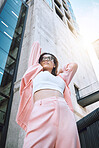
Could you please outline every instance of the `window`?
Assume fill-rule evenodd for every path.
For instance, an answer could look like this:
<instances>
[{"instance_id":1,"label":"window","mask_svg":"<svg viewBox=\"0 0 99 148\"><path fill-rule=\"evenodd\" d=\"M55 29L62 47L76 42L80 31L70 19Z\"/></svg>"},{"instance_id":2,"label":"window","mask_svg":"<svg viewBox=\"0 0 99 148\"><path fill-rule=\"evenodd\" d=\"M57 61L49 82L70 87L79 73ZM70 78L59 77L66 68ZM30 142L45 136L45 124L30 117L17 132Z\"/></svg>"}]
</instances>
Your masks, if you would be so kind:
<instances>
[{"instance_id":1,"label":"window","mask_svg":"<svg viewBox=\"0 0 99 148\"><path fill-rule=\"evenodd\" d=\"M71 23L69 23L71 22L67 20L67 23L69 28L72 33L74 33L73 30L74 32L74 28L73 28Z\"/></svg>"},{"instance_id":2,"label":"window","mask_svg":"<svg viewBox=\"0 0 99 148\"><path fill-rule=\"evenodd\" d=\"M63 6L66 11L68 11L67 6L66 8L66 4L63 3Z\"/></svg>"},{"instance_id":3,"label":"window","mask_svg":"<svg viewBox=\"0 0 99 148\"><path fill-rule=\"evenodd\" d=\"M54 2L61 10L61 5L59 1L58 0L54 0Z\"/></svg>"},{"instance_id":4,"label":"window","mask_svg":"<svg viewBox=\"0 0 99 148\"><path fill-rule=\"evenodd\" d=\"M79 93L79 89L74 83L74 87L77 100L79 100L80 96Z\"/></svg>"},{"instance_id":5,"label":"window","mask_svg":"<svg viewBox=\"0 0 99 148\"><path fill-rule=\"evenodd\" d=\"M66 1L64 0L62 0L62 3L65 10L68 11L68 7Z\"/></svg>"},{"instance_id":6,"label":"window","mask_svg":"<svg viewBox=\"0 0 99 148\"><path fill-rule=\"evenodd\" d=\"M52 9L52 0L45 0L49 5Z\"/></svg>"},{"instance_id":7,"label":"window","mask_svg":"<svg viewBox=\"0 0 99 148\"><path fill-rule=\"evenodd\" d=\"M68 20L70 21L70 17L67 11L65 11L65 15Z\"/></svg>"},{"instance_id":8,"label":"window","mask_svg":"<svg viewBox=\"0 0 99 148\"><path fill-rule=\"evenodd\" d=\"M61 4L59 0L54 0L55 9L56 13L61 19L62 21L63 19L63 14L61 8Z\"/></svg>"},{"instance_id":9,"label":"window","mask_svg":"<svg viewBox=\"0 0 99 148\"><path fill-rule=\"evenodd\" d=\"M72 8L70 2L67 0L62 0L60 3L60 0L54 0L55 11L56 13L63 22L64 20L64 23L68 25L68 27L73 34L76 35L76 31L79 31L79 28L77 26L75 16L74 16Z\"/></svg>"},{"instance_id":10,"label":"window","mask_svg":"<svg viewBox=\"0 0 99 148\"><path fill-rule=\"evenodd\" d=\"M66 3L66 1L64 0L62 0L65 5Z\"/></svg>"},{"instance_id":11,"label":"window","mask_svg":"<svg viewBox=\"0 0 99 148\"><path fill-rule=\"evenodd\" d=\"M62 21L63 19L63 15L60 9L57 8L57 6L55 6L55 10L57 15L61 18Z\"/></svg>"}]
</instances>

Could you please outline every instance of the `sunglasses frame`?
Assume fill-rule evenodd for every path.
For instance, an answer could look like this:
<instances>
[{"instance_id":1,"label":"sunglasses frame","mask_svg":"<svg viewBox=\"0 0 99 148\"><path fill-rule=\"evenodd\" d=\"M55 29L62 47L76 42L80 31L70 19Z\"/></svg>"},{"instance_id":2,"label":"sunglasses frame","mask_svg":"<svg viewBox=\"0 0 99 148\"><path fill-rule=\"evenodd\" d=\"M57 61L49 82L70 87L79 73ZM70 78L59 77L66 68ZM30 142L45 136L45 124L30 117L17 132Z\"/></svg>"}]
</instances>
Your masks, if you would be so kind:
<instances>
[{"instance_id":1,"label":"sunglasses frame","mask_svg":"<svg viewBox=\"0 0 99 148\"><path fill-rule=\"evenodd\" d=\"M49 61L53 61L54 63L54 58L51 56L46 56L48 57L43 57L41 58L41 62L45 61L45 60Z\"/></svg>"}]
</instances>

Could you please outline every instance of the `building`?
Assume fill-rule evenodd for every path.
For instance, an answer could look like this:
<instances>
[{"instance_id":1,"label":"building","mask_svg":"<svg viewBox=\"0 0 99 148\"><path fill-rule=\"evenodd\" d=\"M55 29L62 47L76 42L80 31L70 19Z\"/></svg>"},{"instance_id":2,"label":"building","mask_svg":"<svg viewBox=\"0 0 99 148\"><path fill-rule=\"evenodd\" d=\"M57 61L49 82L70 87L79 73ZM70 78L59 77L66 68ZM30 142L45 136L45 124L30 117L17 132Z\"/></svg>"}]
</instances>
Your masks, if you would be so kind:
<instances>
[{"instance_id":1,"label":"building","mask_svg":"<svg viewBox=\"0 0 99 148\"><path fill-rule=\"evenodd\" d=\"M98 99L91 101L91 97L87 97L90 93L92 97L93 92L99 91L99 83L92 64L88 53L86 49L83 45L79 33L79 29L69 0L30 0L26 1L18 0L6 0L0 4L1 8L0 13L0 70L0 140L3 148L4 147L11 148L9 147L17 148L21 148L22 146L25 133L15 122L16 115L20 99L19 94L19 88L21 79L27 68L29 55L33 41L39 41L42 48L42 52L46 51L55 54L59 61L59 68L66 64L70 62L77 62L79 67L77 73L73 79L70 85L72 101L74 109L75 117L76 121L80 119L98 107Z\"/></svg>"},{"instance_id":2,"label":"building","mask_svg":"<svg viewBox=\"0 0 99 148\"><path fill-rule=\"evenodd\" d=\"M97 40L93 42L93 46L97 56L97 57L99 61L99 39L97 39Z\"/></svg>"},{"instance_id":3,"label":"building","mask_svg":"<svg viewBox=\"0 0 99 148\"><path fill-rule=\"evenodd\" d=\"M2 141L2 145L0 142L0 146L3 147L4 147L7 131L9 117L10 115L10 110L12 102L13 94L13 86L15 79L17 70L18 62L20 52L20 48L22 41L22 37L24 28L25 16L26 18L27 7L19 0L8 0L6 1L2 1L0 4L1 7L0 12L0 141Z\"/></svg>"}]
</instances>

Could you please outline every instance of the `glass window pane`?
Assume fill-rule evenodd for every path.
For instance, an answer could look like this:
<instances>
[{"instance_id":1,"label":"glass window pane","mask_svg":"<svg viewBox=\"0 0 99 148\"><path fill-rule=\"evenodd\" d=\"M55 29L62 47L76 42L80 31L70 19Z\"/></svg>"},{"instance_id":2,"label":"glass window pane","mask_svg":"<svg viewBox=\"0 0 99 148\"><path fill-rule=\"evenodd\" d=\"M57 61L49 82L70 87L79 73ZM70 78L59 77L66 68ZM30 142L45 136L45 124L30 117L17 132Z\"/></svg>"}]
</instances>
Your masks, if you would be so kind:
<instances>
[{"instance_id":1,"label":"glass window pane","mask_svg":"<svg viewBox=\"0 0 99 148\"><path fill-rule=\"evenodd\" d=\"M52 9L52 0L46 0L46 1L49 5Z\"/></svg>"},{"instance_id":2,"label":"glass window pane","mask_svg":"<svg viewBox=\"0 0 99 148\"><path fill-rule=\"evenodd\" d=\"M13 10L17 11L19 14L20 10L20 7L22 3L21 0L7 0L7 1L13 8L17 8Z\"/></svg>"},{"instance_id":3,"label":"glass window pane","mask_svg":"<svg viewBox=\"0 0 99 148\"><path fill-rule=\"evenodd\" d=\"M19 6L23 5L22 4L22 1L20 0L8 0L6 1L14 2Z\"/></svg>"},{"instance_id":4,"label":"glass window pane","mask_svg":"<svg viewBox=\"0 0 99 148\"><path fill-rule=\"evenodd\" d=\"M13 8L13 3L8 4L10 3L6 3L5 8L4 8L8 13L14 17L14 19L17 19L20 11L20 8L18 12L17 10L16 12L17 8L15 10L15 5ZM15 13L12 13L13 12Z\"/></svg>"},{"instance_id":5,"label":"glass window pane","mask_svg":"<svg viewBox=\"0 0 99 148\"><path fill-rule=\"evenodd\" d=\"M3 110L1 111L6 112L6 107L7 103L5 103L9 100L8 99L0 95L0 110Z\"/></svg>"},{"instance_id":6,"label":"glass window pane","mask_svg":"<svg viewBox=\"0 0 99 148\"><path fill-rule=\"evenodd\" d=\"M7 60L8 54L0 48L0 67L3 69L5 69L6 62Z\"/></svg>"},{"instance_id":7,"label":"glass window pane","mask_svg":"<svg viewBox=\"0 0 99 148\"><path fill-rule=\"evenodd\" d=\"M17 18L15 18L11 15L13 14L10 14L6 11L2 11L0 15L4 21L5 21L9 24L10 22L10 26L11 25L13 29L15 29L17 21ZM9 20L10 20L10 21L9 22Z\"/></svg>"},{"instance_id":8,"label":"glass window pane","mask_svg":"<svg viewBox=\"0 0 99 148\"><path fill-rule=\"evenodd\" d=\"M14 31L15 30L11 28L13 27L10 27L1 17L0 19L0 28L1 32L5 32L12 37L13 37Z\"/></svg>"},{"instance_id":9,"label":"glass window pane","mask_svg":"<svg viewBox=\"0 0 99 148\"><path fill-rule=\"evenodd\" d=\"M8 102L8 98L4 98L6 97L0 95L0 123L3 124L4 124L6 111L7 109Z\"/></svg>"},{"instance_id":10,"label":"glass window pane","mask_svg":"<svg viewBox=\"0 0 99 148\"><path fill-rule=\"evenodd\" d=\"M8 54L9 52L9 50L11 45L12 39L11 41L10 37L7 36L7 35L0 32L0 47L6 51Z\"/></svg>"},{"instance_id":11,"label":"glass window pane","mask_svg":"<svg viewBox=\"0 0 99 148\"><path fill-rule=\"evenodd\" d=\"M11 87L13 77L5 71L3 71L0 67L0 71L2 71L2 76L0 80L0 93L1 93L7 96L8 97L10 97Z\"/></svg>"},{"instance_id":12,"label":"glass window pane","mask_svg":"<svg viewBox=\"0 0 99 148\"><path fill-rule=\"evenodd\" d=\"M5 118L5 112L1 110L0 111L0 124L4 124Z\"/></svg>"},{"instance_id":13,"label":"glass window pane","mask_svg":"<svg viewBox=\"0 0 99 148\"><path fill-rule=\"evenodd\" d=\"M4 72L5 71L0 68L0 86L2 81L2 80Z\"/></svg>"},{"instance_id":14,"label":"glass window pane","mask_svg":"<svg viewBox=\"0 0 99 148\"><path fill-rule=\"evenodd\" d=\"M12 59L12 57L8 56L7 59L5 67L6 72L11 76L13 76L15 65L15 61L16 60Z\"/></svg>"}]
</instances>

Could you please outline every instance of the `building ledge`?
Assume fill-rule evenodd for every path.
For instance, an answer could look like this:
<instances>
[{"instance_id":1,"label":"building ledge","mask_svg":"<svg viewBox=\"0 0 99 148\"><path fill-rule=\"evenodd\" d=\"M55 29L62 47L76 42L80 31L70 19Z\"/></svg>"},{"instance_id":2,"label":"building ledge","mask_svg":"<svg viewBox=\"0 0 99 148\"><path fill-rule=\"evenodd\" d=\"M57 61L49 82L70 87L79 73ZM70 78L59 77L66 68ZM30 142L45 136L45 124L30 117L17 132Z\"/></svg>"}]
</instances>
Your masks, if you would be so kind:
<instances>
[{"instance_id":1,"label":"building ledge","mask_svg":"<svg viewBox=\"0 0 99 148\"><path fill-rule=\"evenodd\" d=\"M83 107L84 107L91 104L96 102L99 101L99 82L97 81L93 83L88 86L81 89L79 89L75 87L77 100L78 104L82 106Z\"/></svg>"},{"instance_id":2,"label":"building ledge","mask_svg":"<svg viewBox=\"0 0 99 148\"><path fill-rule=\"evenodd\" d=\"M77 100L78 104L82 106L83 107L84 107L91 104L96 102L99 101L99 91L97 91L84 97L81 97Z\"/></svg>"}]
</instances>

